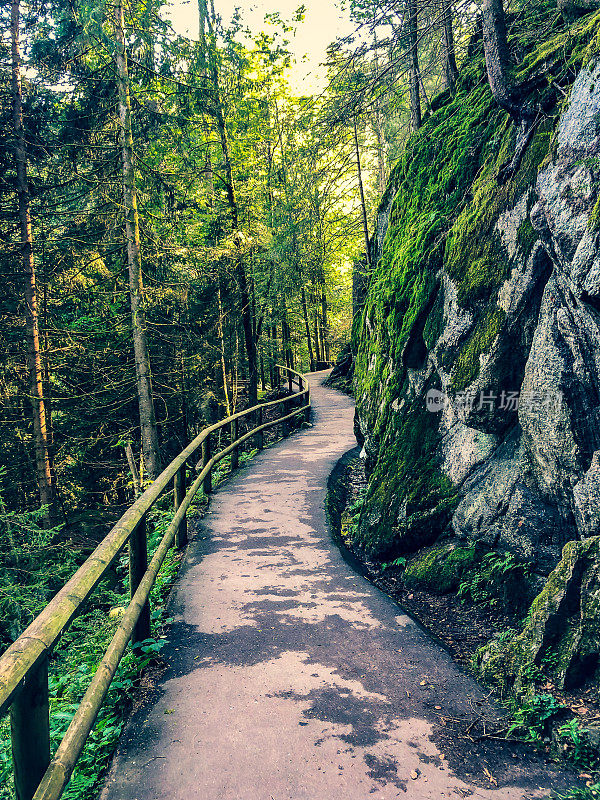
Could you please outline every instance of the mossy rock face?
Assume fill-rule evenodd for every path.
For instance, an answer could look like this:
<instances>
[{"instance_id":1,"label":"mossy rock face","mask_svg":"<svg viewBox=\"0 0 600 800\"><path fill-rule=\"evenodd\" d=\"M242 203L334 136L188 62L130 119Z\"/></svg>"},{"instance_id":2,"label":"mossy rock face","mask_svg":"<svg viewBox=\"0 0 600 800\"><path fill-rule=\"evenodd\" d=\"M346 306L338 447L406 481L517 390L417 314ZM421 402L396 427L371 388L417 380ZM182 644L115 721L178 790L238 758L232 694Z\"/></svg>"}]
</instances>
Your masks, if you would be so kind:
<instances>
[{"instance_id":1,"label":"mossy rock face","mask_svg":"<svg viewBox=\"0 0 600 800\"><path fill-rule=\"evenodd\" d=\"M519 80L531 88L531 107L544 106L543 120L537 124L514 174L507 176L504 168L515 153L516 134L509 116L495 104L487 82L481 42L473 40L454 93L439 95L421 129L412 135L394 170L377 216L381 223L374 235L374 260L364 307L352 324L359 439L364 444L369 485L354 544L373 557L386 558L432 546L441 535L470 546L479 541L522 555L514 545L519 535L534 558L540 582L558 561L564 540L576 535L574 511L563 487L581 481L584 457L554 486L539 475L550 448L565 458L583 442L600 441L600 432L561 438L538 458L530 456L544 432L544 424L526 426L525 413L514 406L459 405L456 395L507 397L524 388L542 310L549 315L548 286L556 287L555 306L568 305L567 316L580 314L586 297L569 298L571 275L558 287L554 273L569 264L568 253L557 263L556 220L564 218L581 239L579 228L565 212L565 204L580 205L583 200L550 193L560 181L551 174L542 187L540 174L561 158L560 120L570 114L562 92L589 58L589 47L600 27L600 14L594 14L565 27L551 4L537 11L535 27L525 15L512 32L522 60ZM465 522L461 530L455 526L467 495L469 510L485 507L487 484L496 488L489 512L478 514L486 529ZM520 445L508 471L512 479L505 485L497 479L504 443L515 434ZM454 408L435 415L426 409L428 391L449 392ZM555 365L559 357L578 358L577 342L572 346L557 321ZM556 393L563 388L559 364L547 386ZM593 319L585 318L588 350L594 347ZM545 24L549 40L541 43L530 31ZM589 297L600 296L600 279L594 272L596 283L585 289ZM592 207L596 204L594 166L589 164ZM539 353L536 363L549 374L552 362ZM572 420L593 419L577 405ZM574 253L578 242L563 237ZM547 533L539 533L546 519L551 519ZM555 426L572 424L561 417Z\"/></svg>"},{"instance_id":2,"label":"mossy rock face","mask_svg":"<svg viewBox=\"0 0 600 800\"><path fill-rule=\"evenodd\" d=\"M562 558L531 606L523 631L513 636L510 641L492 642L480 651L477 658L477 664L481 677L504 690L514 688L517 694L527 690L534 675L542 673L556 682L560 688L569 689L576 688L595 673L600 659L600 536L585 540L569 542L564 548Z\"/></svg>"},{"instance_id":3,"label":"mossy rock face","mask_svg":"<svg viewBox=\"0 0 600 800\"><path fill-rule=\"evenodd\" d=\"M434 547L420 554L409 563L403 573L403 581L407 587L423 589L437 593L443 594L457 590L463 576L478 562L479 557L475 546L469 547L458 547L448 544Z\"/></svg>"}]
</instances>

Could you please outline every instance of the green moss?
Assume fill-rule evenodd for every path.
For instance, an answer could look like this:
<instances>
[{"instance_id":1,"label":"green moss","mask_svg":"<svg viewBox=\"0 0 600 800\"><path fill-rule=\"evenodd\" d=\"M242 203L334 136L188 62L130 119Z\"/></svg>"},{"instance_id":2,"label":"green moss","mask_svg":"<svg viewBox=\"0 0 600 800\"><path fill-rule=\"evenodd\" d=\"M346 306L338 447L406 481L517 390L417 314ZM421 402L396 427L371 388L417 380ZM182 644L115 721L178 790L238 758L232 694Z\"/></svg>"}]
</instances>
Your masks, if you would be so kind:
<instances>
[{"instance_id":1,"label":"green moss","mask_svg":"<svg viewBox=\"0 0 600 800\"><path fill-rule=\"evenodd\" d=\"M517 240L519 247L526 258L529 256L534 245L538 238L538 234L533 227L528 215L518 228L517 233Z\"/></svg>"},{"instance_id":2,"label":"green moss","mask_svg":"<svg viewBox=\"0 0 600 800\"><path fill-rule=\"evenodd\" d=\"M436 299L431 311L426 320L423 332L423 339L426 345L429 350L433 349L434 345L441 334L443 329L443 294L439 290Z\"/></svg>"},{"instance_id":3,"label":"green moss","mask_svg":"<svg viewBox=\"0 0 600 800\"><path fill-rule=\"evenodd\" d=\"M534 600L524 621L522 629L500 648L494 640L479 651L476 664L481 676L504 691L511 690L519 697L532 691L532 684L549 678L561 688L571 688L589 676L588 671L595 668L598 651L598 610L594 599L588 607L585 596L581 596L583 581L588 585L596 585L600 558L600 537L592 537L586 540L569 542L563 549L561 561L547 579L543 589ZM592 656L591 662L586 665L585 659Z\"/></svg>"},{"instance_id":4,"label":"green moss","mask_svg":"<svg viewBox=\"0 0 600 800\"><path fill-rule=\"evenodd\" d=\"M596 61L600 52L600 12L585 17L571 24L562 24L554 35L537 45L523 60L514 77L520 83L531 79L533 75L545 75L560 82L564 77L571 76L582 67L591 65Z\"/></svg>"},{"instance_id":5,"label":"green moss","mask_svg":"<svg viewBox=\"0 0 600 800\"><path fill-rule=\"evenodd\" d=\"M495 308L489 310L476 326L470 336L466 344L460 352L454 366L451 385L455 391L463 390L477 378L480 368L480 357L491 349L493 342L500 331L505 318L505 312L501 309Z\"/></svg>"},{"instance_id":6,"label":"green moss","mask_svg":"<svg viewBox=\"0 0 600 800\"><path fill-rule=\"evenodd\" d=\"M595 204L589 220L589 227L596 230L600 228L600 195Z\"/></svg>"},{"instance_id":7,"label":"green moss","mask_svg":"<svg viewBox=\"0 0 600 800\"><path fill-rule=\"evenodd\" d=\"M424 403L408 405L395 413L385 430L378 459L370 482L361 522L357 529L355 543L370 555L376 557L386 557L397 551L414 549L420 543L430 543L434 541L454 510L457 501L455 487L440 471L435 452L439 438L436 416L426 410Z\"/></svg>"},{"instance_id":8,"label":"green moss","mask_svg":"<svg viewBox=\"0 0 600 800\"><path fill-rule=\"evenodd\" d=\"M534 184L539 166L549 151L552 139L553 129L550 122L545 122L536 132L522 159L516 175L504 184L498 184L497 176L501 168L509 161L514 148L514 132L510 127L504 132L497 157L486 162L474 187L473 200L463 211L454 225L447 240L445 264L447 272L457 283L457 293L460 304L468 307L478 302L491 298L509 275L510 267L508 258L495 230L496 223L503 212L513 207L523 194Z\"/></svg>"},{"instance_id":9,"label":"green moss","mask_svg":"<svg viewBox=\"0 0 600 800\"><path fill-rule=\"evenodd\" d=\"M510 259L495 229L499 216L509 210L534 186L538 170L552 150L560 95L554 84L567 89L600 27L600 13L591 15L570 26L564 25L550 0L543 8L535 6L536 22L533 26L526 10L512 32L525 56L516 78L532 86L531 104L544 103L545 121L537 127L514 176L502 183L497 176L514 155L515 135L513 122L494 102L487 82L481 42L472 43L453 95L447 92L437 98L421 129L411 136L391 176L384 203L395 193L379 261L372 270L364 313L353 327L353 349L356 354L356 393L362 421L369 427L369 451L373 461L365 507L357 533L360 545L373 554L413 549L436 540L456 506L456 489L440 470L438 416L425 411L422 393L415 397L408 369L421 366L418 356L423 343L430 351L440 336L443 324L443 296L437 296L441 270L455 282L459 305L472 310L477 323L457 354L442 351L439 357L454 360L452 383L455 390L467 387L479 374L480 356L489 351L505 320L497 305L498 290L511 271ZM520 250L528 253L535 242L535 233L527 221L518 230ZM551 32L548 42L538 42L540 24Z\"/></svg>"},{"instance_id":10,"label":"green moss","mask_svg":"<svg viewBox=\"0 0 600 800\"><path fill-rule=\"evenodd\" d=\"M449 545L443 545L434 547L421 554L409 563L403 574L404 583L409 587L420 588L443 594L457 589L465 572L473 567L478 560L478 555L475 547L453 547Z\"/></svg>"}]
</instances>

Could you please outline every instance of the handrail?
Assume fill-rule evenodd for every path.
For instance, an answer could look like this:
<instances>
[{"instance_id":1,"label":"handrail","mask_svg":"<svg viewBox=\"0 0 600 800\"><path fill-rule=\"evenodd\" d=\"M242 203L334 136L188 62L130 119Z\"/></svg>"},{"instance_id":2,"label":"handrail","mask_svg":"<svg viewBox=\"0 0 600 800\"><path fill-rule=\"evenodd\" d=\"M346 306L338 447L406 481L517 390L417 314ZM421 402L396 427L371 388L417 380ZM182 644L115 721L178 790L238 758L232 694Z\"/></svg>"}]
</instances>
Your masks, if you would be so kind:
<instances>
[{"instance_id":1,"label":"handrail","mask_svg":"<svg viewBox=\"0 0 600 800\"><path fill-rule=\"evenodd\" d=\"M210 478L213 467L229 454L237 455L239 446L256 435L260 449L263 445L263 433L267 429L282 423L284 436L288 433L290 420L303 413L307 419L311 408L309 383L305 376L288 367L276 365L288 372L290 391L295 374L300 390L278 400L260 404L236 413L204 429L164 470L124 514L84 563L37 617L0 658L0 715L11 708L13 757L18 800L58 800L90 732L128 642L141 641L150 635L148 598L161 565L174 539L181 548L187 542L186 512L201 485L210 492ZM126 543L130 542L130 587L131 601L82 701L50 764L49 746L47 656ZM175 515L148 566L147 562L145 516L169 484L174 481ZM202 468L184 497L186 461L202 446ZM210 434L231 424L231 443L217 454L210 454ZM259 425L238 437L238 420L257 413ZM263 424L264 409L283 405L284 415ZM302 405L288 413L290 403L301 398ZM237 459L232 456L232 469L237 465Z\"/></svg>"}]
</instances>

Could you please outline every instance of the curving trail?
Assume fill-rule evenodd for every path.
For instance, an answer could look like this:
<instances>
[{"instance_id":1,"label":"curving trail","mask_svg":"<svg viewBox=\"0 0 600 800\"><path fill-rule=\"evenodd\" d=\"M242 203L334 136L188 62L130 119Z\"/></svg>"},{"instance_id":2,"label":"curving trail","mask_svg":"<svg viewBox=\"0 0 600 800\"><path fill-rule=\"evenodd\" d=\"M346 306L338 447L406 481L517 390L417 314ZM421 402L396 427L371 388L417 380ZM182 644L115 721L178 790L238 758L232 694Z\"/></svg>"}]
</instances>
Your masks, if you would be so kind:
<instances>
[{"instance_id":1,"label":"curving trail","mask_svg":"<svg viewBox=\"0 0 600 800\"><path fill-rule=\"evenodd\" d=\"M563 788L574 780L520 749L495 740L469 741L469 724L480 715L494 716L482 690L395 603L346 565L329 535L323 506L327 479L339 457L356 445L353 433L353 403L348 397L319 385L323 373L313 375L313 426L264 451L217 492L190 545L173 598L174 623L164 653L169 665L152 697L129 721L100 798L106 800L327 800L475 798L479 800L545 797L550 788Z\"/></svg>"}]
</instances>

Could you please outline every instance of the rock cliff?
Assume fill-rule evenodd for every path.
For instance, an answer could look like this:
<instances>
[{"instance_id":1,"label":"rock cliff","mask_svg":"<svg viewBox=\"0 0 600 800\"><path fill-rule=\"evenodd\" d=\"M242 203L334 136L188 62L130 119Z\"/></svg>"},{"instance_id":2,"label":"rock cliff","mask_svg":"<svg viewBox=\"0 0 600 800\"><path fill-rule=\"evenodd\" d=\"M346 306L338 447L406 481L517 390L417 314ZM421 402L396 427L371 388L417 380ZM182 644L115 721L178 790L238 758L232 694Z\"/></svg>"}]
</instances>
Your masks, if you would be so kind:
<instances>
[{"instance_id":1,"label":"rock cliff","mask_svg":"<svg viewBox=\"0 0 600 800\"><path fill-rule=\"evenodd\" d=\"M354 545L379 558L411 552L435 543L447 553L458 547L507 552L530 576L522 590L528 607L558 563L566 543L600 534L600 66L597 60L600 17L594 13L567 28L560 25L536 41L523 41L518 79L529 86L538 114L528 145L515 172L507 178L505 167L515 152L515 130L506 113L496 107L486 82L480 43L474 41L455 94L440 95L422 129L411 137L380 207L373 247L374 264L364 309L355 327L357 430L364 447L369 486Z\"/></svg>"}]
</instances>

